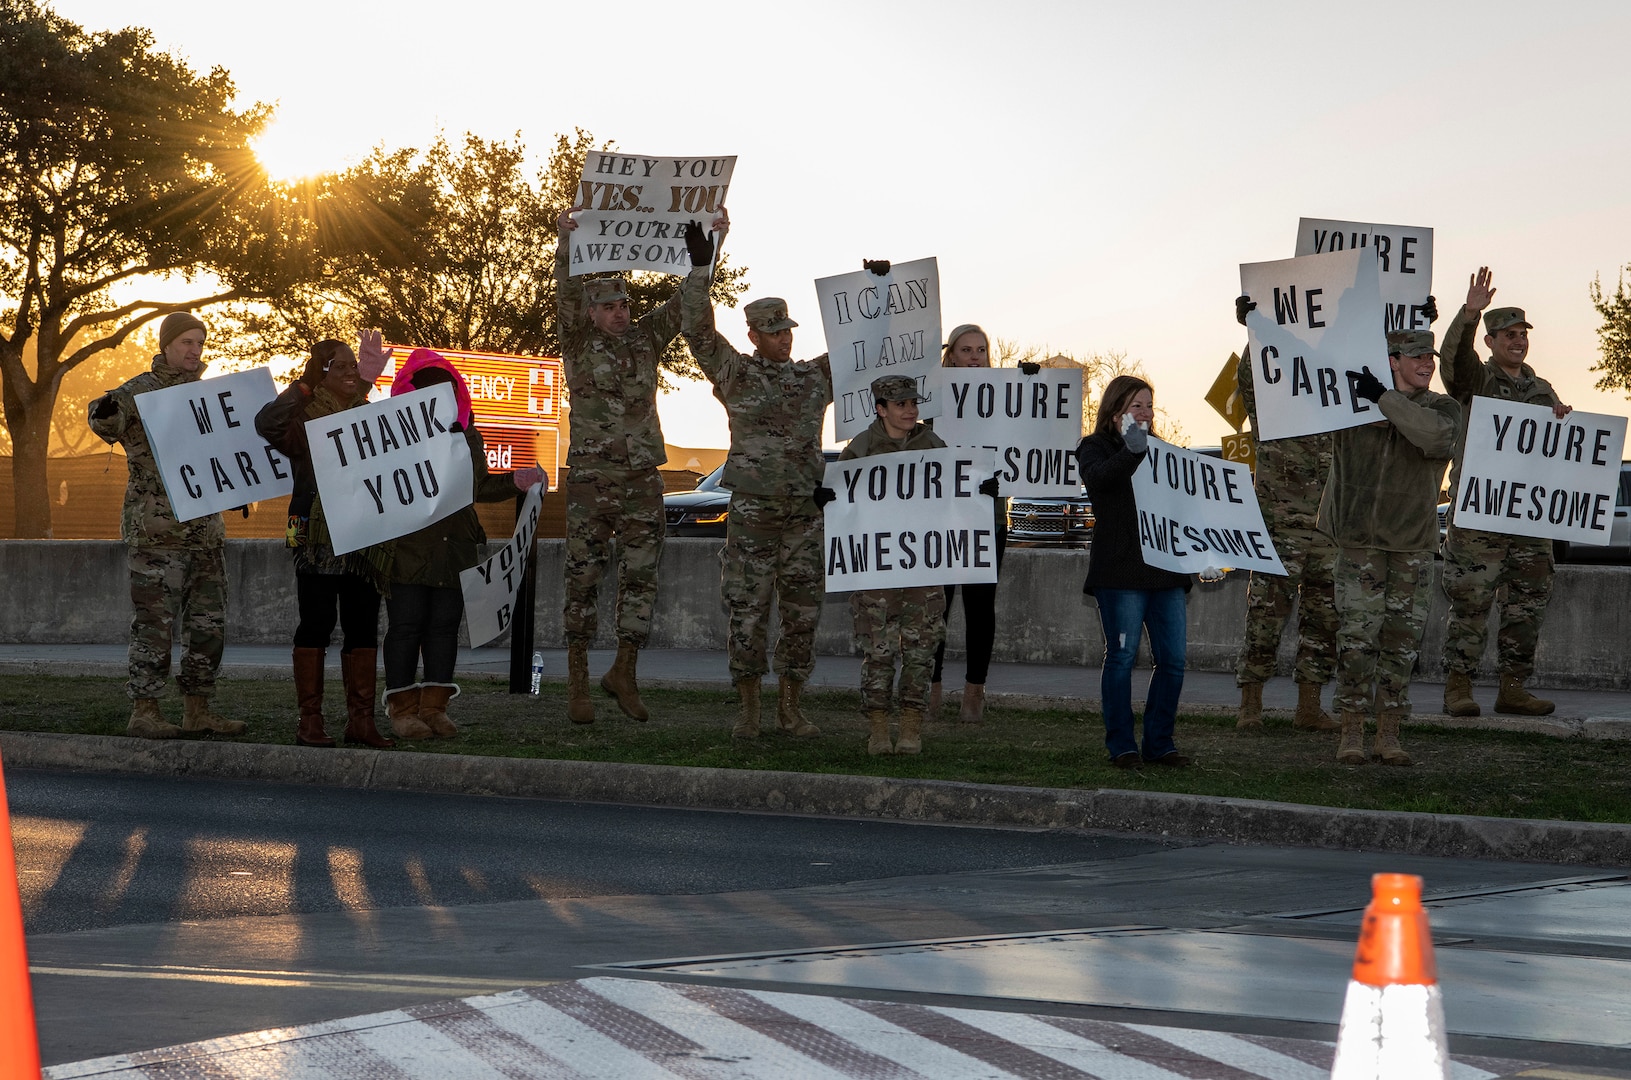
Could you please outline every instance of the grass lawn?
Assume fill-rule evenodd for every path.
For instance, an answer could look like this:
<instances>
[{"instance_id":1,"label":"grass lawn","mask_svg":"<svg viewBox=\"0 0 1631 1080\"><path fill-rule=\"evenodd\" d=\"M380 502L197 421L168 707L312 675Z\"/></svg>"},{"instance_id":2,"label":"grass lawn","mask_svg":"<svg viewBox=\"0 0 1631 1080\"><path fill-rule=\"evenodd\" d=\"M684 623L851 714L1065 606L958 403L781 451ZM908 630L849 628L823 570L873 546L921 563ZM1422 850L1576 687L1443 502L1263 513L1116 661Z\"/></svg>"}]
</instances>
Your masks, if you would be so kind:
<instances>
[{"instance_id":1,"label":"grass lawn","mask_svg":"<svg viewBox=\"0 0 1631 1080\"><path fill-rule=\"evenodd\" d=\"M397 752L450 753L907 777L1046 787L1115 788L1189 793L1354 808L1631 823L1631 743L1476 730L1405 729L1403 743L1417 762L1413 768L1347 767L1335 764L1335 734L1293 732L1288 721L1270 721L1263 737L1237 737L1232 715L1180 719L1177 743L1196 763L1188 769L1116 770L1106 761L1098 713L988 707L984 724L975 728L945 721L927 726L922 755L868 758L857 691L807 694L806 714L824 730L821 737L799 740L769 733L753 744L733 744L727 733L735 712L735 695L714 691L649 690L643 695L655 718L645 725L630 721L596 688L597 723L581 728L565 722L564 685L546 683L538 699L510 695L504 682L471 678L449 710L462 732L455 740L400 744ZM122 679L0 675L0 730L122 735L129 710ZM295 720L292 683L275 680L231 680L219 685L218 712L250 723L242 742L292 742ZM328 685L329 733L336 736L343 726L341 687ZM160 702L167 718L180 721L179 697ZM774 685L767 686L766 717L773 731Z\"/></svg>"}]
</instances>

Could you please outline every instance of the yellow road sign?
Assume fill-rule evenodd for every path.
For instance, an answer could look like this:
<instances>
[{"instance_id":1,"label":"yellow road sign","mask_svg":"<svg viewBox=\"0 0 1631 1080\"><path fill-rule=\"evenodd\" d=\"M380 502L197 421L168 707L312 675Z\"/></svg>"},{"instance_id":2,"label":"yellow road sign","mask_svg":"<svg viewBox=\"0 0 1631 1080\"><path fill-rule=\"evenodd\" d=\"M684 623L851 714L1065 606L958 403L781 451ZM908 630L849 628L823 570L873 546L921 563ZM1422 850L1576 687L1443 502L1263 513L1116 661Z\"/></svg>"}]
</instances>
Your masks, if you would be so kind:
<instances>
[{"instance_id":1,"label":"yellow road sign","mask_svg":"<svg viewBox=\"0 0 1631 1080\"><path fill-rule=\"evenodd\" d=\"M1248 417L1245 407L1240 398L1236 372L1240 359L1237 354L1232 354L1205 396L1205 400L1238 432L1242 430Z\"/></svg>"}]
</instances>

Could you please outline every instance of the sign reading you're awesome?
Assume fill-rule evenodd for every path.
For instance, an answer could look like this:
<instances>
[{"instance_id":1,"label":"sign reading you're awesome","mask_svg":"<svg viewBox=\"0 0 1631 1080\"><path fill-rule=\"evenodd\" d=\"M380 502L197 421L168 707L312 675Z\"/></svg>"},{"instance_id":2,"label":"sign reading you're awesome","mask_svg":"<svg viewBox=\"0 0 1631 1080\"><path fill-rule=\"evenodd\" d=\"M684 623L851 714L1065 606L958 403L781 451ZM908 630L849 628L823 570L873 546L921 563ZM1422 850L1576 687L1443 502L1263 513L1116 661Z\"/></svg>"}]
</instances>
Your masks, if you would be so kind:
<instances>
[{"instance_id":1,"label":"sign reading you're awesome","mask_svg":"<svg viewBox=\"0 0 1631 1080\"><path fill-rule=\"evenodd\" d=\"M597 272L645 270L684 276L692 269L683 235L686 224L694 219L706 230L725 202L736 158L732 156L694 157L658 157L591 150L586 156L576 204L585 208L576 215L577 227L568 237L571 276Z\"/></svg>"},{"instance_id":2,"label":"sign reading you're awesome","mask_svg":"<svg viewBox=\"0 0 1631 1080\"><path fill-rule=\"evenodd\" d=\"M1183 574L1212 569L1242 569L1281 575L1287 574L1274 548L1254 490L1250 471L1246 464L1212 458L1150 438L1144 460L1132 479L1138 513L1141 551L1145 563Z\"/></svg>"},{"instance_id":3,"label":"sign reading you're awesome","mask_svg":"<svg viewBox=\"0 0 1631 1080\"><path fill-rule=\"evenodd\" d=\"M289 495L293 489L291 464L255 432L254 416L277 395L270 373L265 367L137 394L135 401L177 520L186 521L263 500Z\"/></svg>"},{"instance_id":4,"label":"sign reading you're awesome","mask_svg":"<svg viewBox=\"0 0 1631 1080\"><path fill-rule=\"evenodd\" d=\"M1034 497L1079 495L1082 484L1073 450L1081 432L1082 372L1078 369L1044 369L1032 377L1016 369L941 368L939 382L943 408L935 423L936 431L950 445L961 447L985 447L994 453L1003 494Z\"/></svg>"},{"instance_id":5,"label":"sign reading you're awesome","mask_svg":"<svg viewBox=\"0 0 1631 1080\"><path fill-rule=\"evenodd\" d=\"M1453 503L1453 520L1458 527L1601 546L1609 544L1627 425L1626 417L1575 411L1559 421L1550 407L1516 403L1480 396L1472 398L1464 461Z\"/></svg>"},{"instance_id":6,"label":"sign reading you're awesome","mask_svg":"<svg viewBox=\"0 0 1631 1080\"><path fill-rule=\"evenodd\" d=\"M871 425L876 415L870 386L880 376L905 376L916 380L921 398L919 419L940 417L943 405L934 391L940 366L941 322L937 260L930 258L892 265L888 274L879 276L867 270L819 279L815 283L833 379L835 439L843 441L854 437Z\"/></svg>"},{"instance_id":7,"label":"sign reading you're awesome","mask_svg":"<svg viewBox=\"0 0 1631 1080\"><path fill-rule=\"evenodd\" d=\"M1374 250L1377 260L1386 331L1430 329L1431 323L1425 313L1426 300L1432 291L1433 255L1433 229L1426 227L1374 224L1304 217L1300 219L1294 255L1302 256L1369 247Z\"/></svg>"}]
</instances>

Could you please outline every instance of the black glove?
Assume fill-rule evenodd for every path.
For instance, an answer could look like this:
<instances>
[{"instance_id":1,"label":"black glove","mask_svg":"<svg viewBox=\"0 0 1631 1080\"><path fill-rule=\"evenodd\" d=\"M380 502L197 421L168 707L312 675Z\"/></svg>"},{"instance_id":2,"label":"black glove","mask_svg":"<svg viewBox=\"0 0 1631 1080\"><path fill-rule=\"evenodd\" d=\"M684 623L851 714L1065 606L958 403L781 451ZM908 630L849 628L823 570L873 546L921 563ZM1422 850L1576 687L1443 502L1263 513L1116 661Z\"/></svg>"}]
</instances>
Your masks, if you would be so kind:
<instances>
[{"instance_id":1,"label":"black glove","mask_svg":"<svg viewBox=\"0 0 1631 1080\"><path fill-rule=\"evenodd\" d=\"M1034 362L1026 361L1020 363L1018 366L1022 373L1028 376L1033 376L1038 374L1041 369L1041 364Z\"/></svg>"},{"instance_id":2,"label":"black glove","mask_svg":"<svg viewBox=\"0 0 1631 1080\"><path fill-rule=\"evenodd\" d=\"M826 505L836 500L836 491L828 487L819 485L814 488L812 497L818 509L822 508Z\"/></svg>"},{"instance_id":3,"label":"black glove","mask_svg":"<svg viewBox=\"0 0 1631 1080\"><path fill-rule=\"evenodd\" d=\"M995 498L1000 497L1000 489L999 478L995 475L980 483L977 489L979 493Z\"/></svg>"},{"instance_id":4,"label":"black glove","mask_svg":"<svg viewBox=\"0 0 1631 1080\"><path fill-rule=\"evenodd\" d=\"M108 419L116 415L119 407L110 393L103 396L93 403L90 414L93 419L102 420Z\"/></svg>"},{"instance_id":5,"label":"black glove","mask_svg":"<svg viewBox=\"0 0 1631 1080\"><path fill-rule=\"evenodd\" d=\"M1257 304L1247 295L1240 295L1235 302L1235 313L1237 321L1242 326L1246 325L1246 315L1257 308Z\"/></svg>"},{"instance_id":6,"label":"black glove","mask_svg":"<svg viewBox=\"0 0 1631 1080\"><path fill-rule=\"evenodd\" d=\"M447 427L450 433L462 433L464 430L464 425L456 420Z\"/></svg>"},{"instance_id":7,"label":"black glove","mask_svg":"<svg viewBox=\"0 0 1631 1080\"><path fill-rule=\"evenodd\" d=\"M1387 389L1381 381L1366 366L1361 373L1350 371L1346 372L1355 394L1373 403L1378 402Z\"/></svg>"},{"instance_id":8,"label":"black glove","mask_svg":"<svg viewBox=\"0 0 1631 1080\"><path fill-rule=\"evenodd\" d=\"M243 518L247 519L250 514L250 507L246 504L233 509L240 511Z\"/></svg>"},{"instance_id":9,"label":"black glove","mask_svg":"<svg viewBox=\"0 0 1631 1080\"><path fill-rule=\"evenodd\" d=\"M886 276L890 271L890 260L871 260L863 259L863 268L878 276Z\"/></svg>"},{"instance_id":10,"label":"black glove","mask_svg":"<svg viewBox=\"0 0 1631 1080\"><path fill-rule=\"evenodd\" d=\"M712 263L714 252L714 242L710 235L704 231L698 222L694 220L685 225L684 236L692 267L704 267Z\"/></svg>"},{"instance_id":11,"label":"black glove","mask_svg":"<svg viewBox=\"0 0 1631 1080\"><path fill-rule=\"evenodd\" d=\"M1430 323L1435 322L1439 315L1435 297L1430 294L1426 299L1426 303L1421 308L1422 312Z\"/></svg>"}]
</instances>

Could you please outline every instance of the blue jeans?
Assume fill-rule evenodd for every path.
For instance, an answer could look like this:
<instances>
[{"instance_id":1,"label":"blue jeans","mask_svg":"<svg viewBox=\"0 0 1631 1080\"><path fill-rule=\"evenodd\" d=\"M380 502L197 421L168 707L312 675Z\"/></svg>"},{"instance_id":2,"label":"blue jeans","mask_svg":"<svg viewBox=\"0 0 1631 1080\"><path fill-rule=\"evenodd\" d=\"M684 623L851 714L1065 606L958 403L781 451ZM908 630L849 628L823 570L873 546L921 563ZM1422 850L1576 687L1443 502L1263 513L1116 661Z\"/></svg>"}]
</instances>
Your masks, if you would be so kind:
<instances>
[{"instance_id":1,"label":"blue jeans","mask_svg":"<svg viewBox=\"0 0 1631 1080\"><path fill-rule=\"evenodd\" d=\"M1101 686L1102 709L1106 731L1105 743L1111 759L1140 749L1135 739L1132 705L1132 674L1142 630L1148 628L1154 665L1143 720L1142 759L1151 762L1177 749L1173 738L1177 706L1183 684L1185 663L1187 594L1182 587L1154 590L1129 590L1098 588L1094 590L1106 643Z\"/></svg>"}]
</instances>

